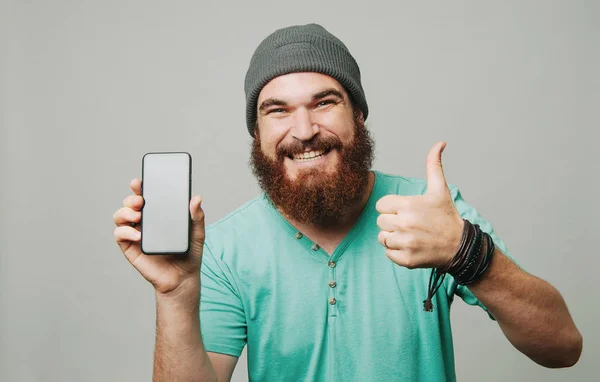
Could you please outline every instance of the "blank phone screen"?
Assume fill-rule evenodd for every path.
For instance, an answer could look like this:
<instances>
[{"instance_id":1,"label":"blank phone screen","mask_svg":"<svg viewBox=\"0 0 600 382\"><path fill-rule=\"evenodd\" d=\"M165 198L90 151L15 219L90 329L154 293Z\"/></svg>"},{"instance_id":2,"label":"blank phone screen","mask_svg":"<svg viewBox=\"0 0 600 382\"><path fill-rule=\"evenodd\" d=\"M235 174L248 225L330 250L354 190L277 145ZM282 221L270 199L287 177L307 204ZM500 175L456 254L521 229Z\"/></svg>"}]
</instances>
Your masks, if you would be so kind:
<instances>
[{"instance_id":1,"label":"blank phone screen","mask_svg":"<svg viewBox=\"0 0 600 382\"><path fill-rule=\"evenodd\" d=\"M147 153L143 159L142 173L144 205L142 211L142 222L141 226L142 234L142 251L147 254L166 254L185 253L189 246L190 217L189 212L190 190L191 156L187 153Z\"/></svg>"}]
</instances>

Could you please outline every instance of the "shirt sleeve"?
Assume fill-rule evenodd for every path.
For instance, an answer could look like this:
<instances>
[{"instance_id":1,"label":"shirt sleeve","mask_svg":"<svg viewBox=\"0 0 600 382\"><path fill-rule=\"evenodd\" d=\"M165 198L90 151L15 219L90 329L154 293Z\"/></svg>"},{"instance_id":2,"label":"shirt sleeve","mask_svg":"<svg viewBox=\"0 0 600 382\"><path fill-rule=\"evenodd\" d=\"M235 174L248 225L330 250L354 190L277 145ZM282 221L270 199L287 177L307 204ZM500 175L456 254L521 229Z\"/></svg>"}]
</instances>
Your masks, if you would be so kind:
<instances>
[{"instance_id":1,"label":"shirt sleeve","mask_svg":"<svg viewBox=\"0 0 600 382\"><path fill-rule=\"evenodd\" d=\"M509 252L505 244L496 234L491 224L480 215L478 211L464 200L458 187L453 186L450 190L456 208L463 219L467 220L473 224L478 224L482 231L486 232L492 237L495 247L510 259L518 266L518 264ZM489 317L493 320L496 320L488 310L475 296L466 286L459 285L452 276L446 274L447 284L447 293L450 300L452 300L454 295L458 295L467 304L480 307L487 312Z\"/></svg>"},{"instance_id":2,"label":"shirt sleeve","mask_svg":"<svg viewBox=\"0 0 600 382\"><path fill-rule=\"evenodd\" d=\"M215 352L239 357L247 341L247 325L242 301L237 290L228 266L218 256L214 256L209 247L205 244L202 257L201 274L200 317L201 330L204 346L207 352Z\"/></svg>"}]
</instances>

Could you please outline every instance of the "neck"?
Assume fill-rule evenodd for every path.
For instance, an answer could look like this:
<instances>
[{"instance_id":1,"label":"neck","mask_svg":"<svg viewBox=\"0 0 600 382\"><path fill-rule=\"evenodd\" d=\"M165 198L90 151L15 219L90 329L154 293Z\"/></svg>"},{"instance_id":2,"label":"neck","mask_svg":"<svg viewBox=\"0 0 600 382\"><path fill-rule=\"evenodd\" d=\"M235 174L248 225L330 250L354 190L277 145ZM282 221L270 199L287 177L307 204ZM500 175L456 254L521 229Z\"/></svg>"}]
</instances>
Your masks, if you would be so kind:
<instances>
[{"instance_id":1,"label":"neck","mask_svg":"<svg viewBox=\"0 0 600 382\"><path fill-rule=\"evenodd\" d=\"M290 223L293 226L316 243L327 252L331 253L349 232L361 215L368 201L374 186L375 176L373 172L369 172L368 181L367 186L361 198L355 203L349 207L346 214L331 224L320 224L300 222L282 213L282 214Z\"/></svg>"}]
</instances>

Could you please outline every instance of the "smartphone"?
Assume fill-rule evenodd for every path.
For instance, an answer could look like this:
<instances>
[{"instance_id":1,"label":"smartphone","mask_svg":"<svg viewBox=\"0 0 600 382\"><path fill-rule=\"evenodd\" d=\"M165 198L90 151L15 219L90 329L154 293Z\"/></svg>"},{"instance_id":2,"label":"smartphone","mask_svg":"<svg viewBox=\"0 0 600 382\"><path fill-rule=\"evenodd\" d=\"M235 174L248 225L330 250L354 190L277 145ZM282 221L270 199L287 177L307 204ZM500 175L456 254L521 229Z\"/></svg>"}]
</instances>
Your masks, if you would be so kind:
<instances>
[{"instance_id":1,"label":"smartphone","mask_svg":"<svg viewBox=\"0 0 600 382\"><path fill-rule=\"evenodd\" d=\"M191 197L191 171L192 159L190 154L186 152L152 152L144 155L142 161L142 195L144 199L141 220L141 250L146 255L186 254L190 248L191 220L189 209L189 204Z\"/></svg>"}]
</instances>

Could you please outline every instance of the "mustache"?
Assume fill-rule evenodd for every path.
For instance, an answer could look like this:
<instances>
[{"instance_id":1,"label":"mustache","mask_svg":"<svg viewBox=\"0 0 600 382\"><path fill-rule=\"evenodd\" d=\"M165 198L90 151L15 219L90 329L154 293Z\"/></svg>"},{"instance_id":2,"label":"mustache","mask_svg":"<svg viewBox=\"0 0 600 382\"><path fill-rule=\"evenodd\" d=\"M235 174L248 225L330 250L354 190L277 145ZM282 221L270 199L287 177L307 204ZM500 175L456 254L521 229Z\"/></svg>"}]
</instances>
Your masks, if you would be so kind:
<instances>
[{"instance_id":1,"label":"mustache","mask_svg":"<svg viewBox=\"0 0 600 382\"><path fill-rule=\"evenodd\" d=\"M322 137L315 136L311 140L302 142L300 141L294 141L279 145L276 151L277 158L282 159L285 157L291 157L297 154L301 154L308 151L322 151L326 152L334 149L341 151L343 147L342 142L337 137L333 136Z\"/></svg>"}]
</instances>

